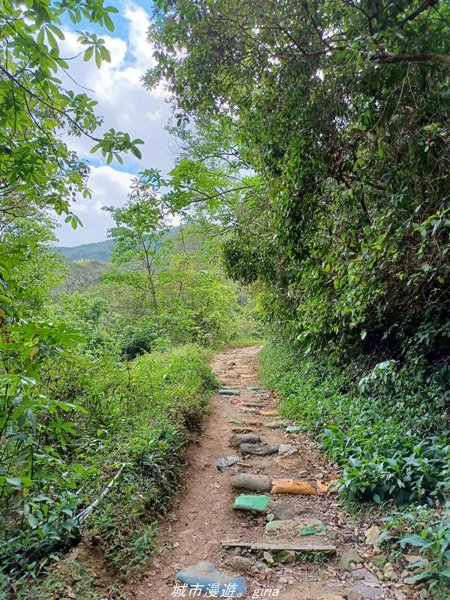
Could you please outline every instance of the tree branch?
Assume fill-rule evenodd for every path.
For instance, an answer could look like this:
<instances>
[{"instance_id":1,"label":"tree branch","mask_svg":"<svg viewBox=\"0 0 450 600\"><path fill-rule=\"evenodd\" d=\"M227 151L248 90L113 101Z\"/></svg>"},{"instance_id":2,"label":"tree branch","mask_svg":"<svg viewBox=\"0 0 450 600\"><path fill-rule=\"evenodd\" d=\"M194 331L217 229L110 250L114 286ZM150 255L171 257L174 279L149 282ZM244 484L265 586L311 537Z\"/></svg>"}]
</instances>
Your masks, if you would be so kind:
<instances>
[{"instance_id":1,"label":"tree branch","mask_svg":"<svg viewBox=\"0 0 450 600\"><path fill-rule=\"evenodd\" d=\"M409 21L413 20L423 12L429 8L436 6L439 2L439 0L424 0L424 2L414 11L409 15L399 22L398 27L401 28Z\"/></svg>"},{"instance_id":2,"label":"tree branch","mask_svg":"<svg viewBox=\"0 0 450 600\"><path fill-rule=\"evenodd\" d=\"M375 54L370 57L370 60L382 63L416 62L436 62L447 65L450 65L450 55L445 55L433 53L407 54L397 54L387 52L383 53Z\"/></svg>"}]
</instances>

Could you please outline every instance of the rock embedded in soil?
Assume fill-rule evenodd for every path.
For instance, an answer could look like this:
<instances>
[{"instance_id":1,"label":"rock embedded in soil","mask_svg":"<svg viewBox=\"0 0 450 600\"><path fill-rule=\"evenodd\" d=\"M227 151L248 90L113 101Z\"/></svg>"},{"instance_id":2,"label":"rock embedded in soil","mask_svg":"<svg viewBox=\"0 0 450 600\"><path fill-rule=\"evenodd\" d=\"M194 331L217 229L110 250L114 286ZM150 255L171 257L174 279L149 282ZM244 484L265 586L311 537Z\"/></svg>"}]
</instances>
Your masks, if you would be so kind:
<instances>
[{"instance_id":1,"label":"rock embedded in soil","mask_svg":"<svg viewBox=\"0 0 450 600\"><path fill-rule=\"evenodd\" d=\"M275 517L278 521L289 520L293 519L296 515L296 509L285 503L280 503L272 502L270 506L271 510L272 510Z\"/></svg>"},{"instance_id":2,"label":"rock embedded in soil","mask_svg":"<svg viewBox=\"0 0 450 600\"><path fill-rule=\"evenodd\" d=\"M341 569L349 570L353 564L361 564L364 562L360 555L353 549L350 550L345 552L341 555L339 559L338 564Z\"/></svg>"},{"instance_id":3,"label":"rock embedded in soil","mask_svg":"<svg viewBox=\"0 0 450 600\"><path fill-rule=\"evenodd\" d=\"M240 391L235 389L227 388L222 388L218 390L218 394L220 395L233 396L238 396L240 395Z\"/></svg>"},{"instance_id":4,"label":"rock embedded in soil","mask_svg":"<svg viewBox=\"0 0 450 600\"><path fill-rule=\"evenodd\" d=\"M303 519L293 518L295 519L281 520L273 520L268 522L265 527L265 535L275 535L282 534L287 535L291 538L298 538L299 536L320 535L325 533L326 529L325 525L322 521L313 518L307 519Z\"/></svg>"},{"instance_id":5,"label":"rock embedded in soil","mask_svg":"<svg viewBox=\"0 0 450 600\"><path fill-rule=\"evenodd\" d=\"M300 527L299 532L301 536L317 535L326 533L326 526L321 520L317 519L310 519L305 522L303 526Z\"/></svg>"},{"instance_id":6,"label":"rock embedded in soil","mask_svg":"<svg viewBox=\"0 0 450 600\"><path fill-rule=\"evenodd\" d=\"M354 579L362 580L366 583L371 583L376 584L380 583L378 579L372 572L365 568L360 568L353 570L352 575Z\"/></svg>"},{"instance_id":7,"label":"rock embedded in soil","mask_svg":"<svg viewBox=\"0 0 450 600\"><path fill-rule=\"evenodd\" d=\"M244 443L239 446L239 451L245 454L249 454L261 456L264 456L278 453L279 445L277 444L264 444L248 443Z\"/></svg>"},{"instance_id":8,"label":"rock embedded in soil","mask_svg":"<svg viewBox=\"0 0 450 600\"><path fill-rule=\"evenodd\" d=\"M246 473L237 473L232 476L230 480L233 488L238 489L243 489L247 490L256 491L269 492L272 486L272 481L270 477L265 475L261 475Z\"/></svg>"},{"instance_id":9,"label":"rock embedded in soil","mask_svg":"<svg viewBox=\"0 0 450 600\"><path fill-rule=\"evenodd\" d=\"M286 444L280 444L278 452L280 456L290 456L290 455L298 453L298 449L294 446Z\"/></svg>"},{"instance_id":10,"label":"rock embedded in soil","mask_svg":"<svg viewBox=\"0 0 450 600\"><path fill-rule=\"evenodd\" d=\"M375 525L375 526L370 527L365 533L365 539L367 544L370 545L377 546L378 539L380 535L380 531L379 527Z\"/></svg>"},{"instance_id":11,"label":"rock embedded in soil","mask_svg":"<svg viewBox=\"0 0 450 600\"><path fill-rule=\"evenodd\" d=\"M256 434L252 433L244 433L238 434L233 436L230 440L230 445L234 447L240 446L242 444L246 444L248 443L253 444L261 442L260 436Z\"/></svg>"},{"instance_id":12,"label":"rock embedded in soil","mask_svg":"<svg viewBox=\"0 0 450 600\"><path fill-rule=\"evenodd\" d=\"M291 564L295 563L296 559L296 556L294 551L288 550L282 550L278 552L275 555L277 562L282 563Z\"/></svg>"},{"instance_id":13,"label":"rock embedded in soil","mask_svg":"<svg viewBox=\"0 0 450 600\"><path fill-rule=\"evenodd\" d=\"M234 571L241 572L246 572L252 569L253 565L253 561L249 558L241 556L234 556L227 562L227 566Z\"/></svg>"},{"instance_id":14,"label":"rock embedded in soil","mask_svg":"<svg viewBox=\"0 0 450 600\"><path fill-rule=\"evenodd\" d=\"M376 600L384 597L384 593L382 587L374 587L367 585L363 582L358 582L353 586L353 590L359 594L365 600Z\"/></svg>"}]
</instances>

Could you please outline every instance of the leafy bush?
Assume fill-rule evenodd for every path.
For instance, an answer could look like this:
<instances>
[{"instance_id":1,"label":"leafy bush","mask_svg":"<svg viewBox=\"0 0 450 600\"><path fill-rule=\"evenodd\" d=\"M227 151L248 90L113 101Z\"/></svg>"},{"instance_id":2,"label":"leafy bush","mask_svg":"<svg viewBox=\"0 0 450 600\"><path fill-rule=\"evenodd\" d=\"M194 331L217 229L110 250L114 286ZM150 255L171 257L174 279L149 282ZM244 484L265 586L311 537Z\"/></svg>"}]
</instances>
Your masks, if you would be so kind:
<instances>
[{"instance_id":1,"label":"leafy bush","mask_svg":"<svg viewBox=\"0 0 450 600\"><path fill-rule=\"evenodd\" d=\"M438 593L442 591L443 595L436 596L443 600L449 597L444 591L449 589L450 581L450 504L448 501L443 509L433 510L425 506L412 507L408 511L396 513L385 519L387 524L382 536L385 544L390 546L394 543L398 544L402 550L412 550L420 553L420 559L412 563L404 562L404 567L412 571L407 581L411 583L427 582L429 589ZM402 559L401 553L398 559Z\"/></svg>"},{"instance_id":2,"label":"leafy bush","mask_svg":"<svg viewBox=\"0 0 450 600\"><path fill-rule=\"evenodd\" d=\"M263 350L263 377L268 385L277 389L283 401L281 407L282 415L299 420L306 429L315 433L320 443L342 468L341 490L351 498L380 501L392 498L399 503L425 500L431 504L444 496L450 489L450 447L447 440L448 428L444 395L437 387L419 385L409 378L406 370L396 370L393 364L378 365L356 385L350 367L345 371L339 369L331 358L320 363L310 357L299 359L280 347L271 345Z\"/></svg>"},{"instance_id":3,"label":"leafy bush","mask_svg":"<svg viewBox=\"0 0 450 600\"><path fill-rule=\"evenodd\" d=\"M0 545L1 568L0 575L0 589L23 584L30 575L35 576L49 561L48 554L79 537L80 531L75 517L81 509L94 501L121 466L125 465L119 481L82 528L82 533L95 538L113 570L123 575L151 552L154 546L152 534L157 516L167 510L183 469L183 455L190 433L197 429L208 404L208 395L216 384L208 365L209 353L195 346L184 346L165 352L146 354L126 363L111 355L74 354L65 368L51 368L44 383L48 394L63 405L72 407L65 420L55 417L66 430L64 443L59 435L52 439L51 434L38 443L47 443L54 459L52 475L45 478L36 475L27 488L21 486L8 502L1 505L0 517L4 535Z\"/></svg>"},{"instance_id":4,"label":"leafy bush","mask_svg":"<svg viewBox=\"0 0 450 600\"><path fill-rule=\"evenodd\" d=\"M153 350L156 340L161 336L157 326L155 323L147 324L142 323L139 327L127 327L124 331L120 346L122 356L127 360L134 359L139 355Z\"/></svg>"}]
</instances>

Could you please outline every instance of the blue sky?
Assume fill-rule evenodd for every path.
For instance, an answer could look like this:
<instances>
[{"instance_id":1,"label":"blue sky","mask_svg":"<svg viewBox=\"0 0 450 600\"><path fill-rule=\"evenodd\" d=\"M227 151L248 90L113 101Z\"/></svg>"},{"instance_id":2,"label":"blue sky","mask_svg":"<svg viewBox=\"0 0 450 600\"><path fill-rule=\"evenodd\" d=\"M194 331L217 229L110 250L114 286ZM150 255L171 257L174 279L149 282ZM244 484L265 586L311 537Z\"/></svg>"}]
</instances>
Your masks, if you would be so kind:
<instances>
[{"instance_id":1,"label":"blue sky","mask_svg":"<svg viewBox=\"0 0 450 600\"><path fill-rule=\"evenodd\" d=\"M116 6L120 12L113 16L116 31L110 32L97 28L96 33L101 33L112 56L111 63L104 63L99 70L93 61L86 63L80 58L71 62L70 75L77 83L90 89L89 95L98 102L96 113L104 119L103 130L114 129L128 132L132 138L142 138L146 144L141 147L143 160L125 157L124 166L115 161L108 166L101 156L89 154L93 141L83 138L68 138L67 143L82 158L87 160L92 168L89 183L92 193L91 200L79 199L73 209L83 222L83 227L74 230L69 226L64 224L55 231L60 245L71 246L104 240L107 236L107 230L112 224L111 217L100 209L107 205L121 206L126 200L130 183L134 175L146 168L158 168L165 174L172 168L177 152L176 140L170 137L165 129L171 113L163 87L149 92L142 86L141 77L154 63L151 44L147 40L147 31L150 23L152 4L141 0L110 0L109 4ZM89 29L86 25L75 27L68 21L63 24L65 39L61 44L63 56L75 56L80 49L74 29ZM80 88L67 79L64 84L78 92Z\"/></svg>"}]
</instances>

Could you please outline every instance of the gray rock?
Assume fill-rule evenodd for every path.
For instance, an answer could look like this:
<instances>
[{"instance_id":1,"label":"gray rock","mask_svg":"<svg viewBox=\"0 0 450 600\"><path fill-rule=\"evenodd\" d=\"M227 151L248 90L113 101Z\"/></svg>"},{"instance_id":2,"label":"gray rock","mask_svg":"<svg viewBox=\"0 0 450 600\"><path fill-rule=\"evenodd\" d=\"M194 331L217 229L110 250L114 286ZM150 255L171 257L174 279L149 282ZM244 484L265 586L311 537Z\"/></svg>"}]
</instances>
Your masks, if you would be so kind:
<instances>
[{"instance_id":1,"label":"gray rock","mask_svg":"<svg viewBox=\"0 0 450 600\"><path fill-rule=\"evenodd\" d=\"M241 556L235 556L229 560L227 564L233 571L242 572L246 572L252 569L253 561L249 558Z\"/></svg>"},{"instance_id":2,"label":"gray rock","mask_svg":"<svg viewBox=\"0 0 450 600\"><path fill-rule=\"evenodd\" d=\"M276 558L277 562L290 564L295 563L296 559L296 556L294 551L290 550L282 550L276 553Z\"/></svg>"},{"instance_id":3,"label":"gray rock","mask_svg":"<svg viewBox=\"0 0 450 600\"><path fill-rule=\"evenodd\" d=\"M296 515L296 510L288 504L284 503L278 503L272 502L271 507L270 507L274 514L277 520L289 520L293 519Z\"/></svg>"},{"instance_id":4,"label":"gray rock","mask_svg":"<svg viewBox=\"0 0 450 600\"><path fill-rule=\"evenodd\" d=\"M376 600L383 597L383 591L381 587L372 587L364 584L364 582L358 582L353 586L353 590L360 594L364 600Z\"/></svg>"},{"instance_id":5,"label":"gray rock","mask_svg":"<svg viewBox=\"0 0 450 600\"><path fill-rule=\"evenodd\" d=\"M236 447L244 443L259 443L261 440L259 435L252 433L246 433L244 434L237 434L233 436L230 440L230 445Z\"/></svg>"},{"instance_id":6,"label":"gray rock","mask_svg":"<svg viewBox=\"0 0 450 600\"><path fill-rule=\"evenodd\" d=\"M272 520L267 523L265 527L265 533L268 534L276 533L280 530L286 527L291 527L293 522L295 527L296 523L290 520Z\"/></svg>"},{"instance_id":7,"label":"gray rock","mask_svg":"<svg viewBox=\"0 0 450 600\"><path fill-rule=\"evenodd\" d=\"M378 578L371 572L368 569L364 568L359 568L352 571L352 575L355 579L362 580L369 583L374 583L378 584L379 582Z\"/></svg>"},{"instance_id":8,"label":"gray rock","mask_svg":"<svg viewBox=\"0 0 450 600\"><path fill-rule=\"evenodd\" d=\"M280 444L279 449L278 451L280 455L287 456L297 453L298 453L298 449L294 446L285 444Z\"/></svg>"},{"instance_id":9,"label":"gray rock","mask_svg":"<svg viewBox=\"0 0 450 600\"><path fill-rule=\"evenodd\" d=\"M218 390L218 394L220 395L231 396L238 396L240 395L240 391L235 389L227 388L222 388Z\"/></svg>"},{"instance_id":10,"label":"gray rock","mask_svg":"<svg viewBox=\"0 0 450 600\"><path fill-rule=\"evenodd\" d=\"M380 534L380 530L378 526L375 525L366 530L365 535L366 544L376 546Z\"/></svg>"},{"instance_id":11,"label":"gray rock","mask_svg":"<svg viewBox=\"0 0 450 600\"><path fill-rule=\"evenodd\" d=\"M237 473L231 477L230 481L233 488L238 489L242 489L256 491L264 491L262 492L270 491L272 486L272 482L271 478L265 475L261 475L246 473Z\"/></svg>"},{"instance_id":12,"label":"gray rock","mask_svg":"<svg viewBox=\"0 0 450 600\"><path fill-rule=\"evenodd\" d=\"M239 446L239 449L242 453L255 455L264 456L278 453L279 445L277 444L258 444L244 443Z\"/></svg>"},{"instance_id":13,"label":"gray rock","mask_svg":"<svg viewBox=\"0 0 450 600\"><path fill-rule=\"evenodd\" d=\"M296 433L301 431L301 427L299 426L297 426L291 425L287 427L286 430L287 433Z\"/></svg>"},{"instance_id":14,"label":"gray rock","mask_svg":"<svg viewBox=\"0 0 450 600\"><path fill-rule=\"evenodd\" d=\"M344 552L339 559L338 564L341 569L349 570L353 564L362 564L363 560L359 554L353 548L351 550Z\"/></svg>"}]
</instances>

